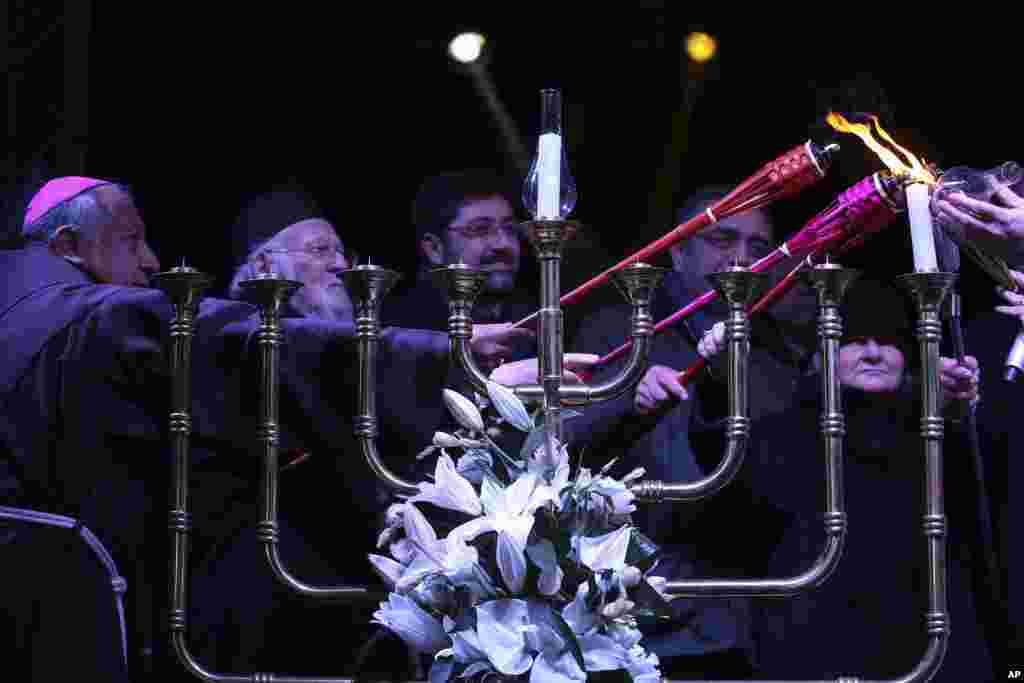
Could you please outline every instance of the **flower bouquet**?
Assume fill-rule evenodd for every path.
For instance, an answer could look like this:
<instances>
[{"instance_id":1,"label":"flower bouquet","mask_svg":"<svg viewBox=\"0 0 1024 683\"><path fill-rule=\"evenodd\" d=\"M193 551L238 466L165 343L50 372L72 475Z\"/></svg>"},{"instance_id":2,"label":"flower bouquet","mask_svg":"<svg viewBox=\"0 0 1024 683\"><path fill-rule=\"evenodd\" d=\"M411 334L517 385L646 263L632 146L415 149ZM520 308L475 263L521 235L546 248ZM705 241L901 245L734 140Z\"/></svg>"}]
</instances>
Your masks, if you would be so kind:
<instances>
[{"instance_id":1,"label":"flower bouquet","mask_svg":"<svg viewBox=\"0 0 1024 683\"><path fill-rule=\"evenodd\" d=\"M666 616L669 605L660 592L666 580L648 575L658 558L658 548L630 524L635 500L628 483L644 475L640 468L617 480L608 475L612 462L595 474L583 466L571 467L568 448L552 440L516 396L504 386L491 382L480 406L455 391L444 390L444 402L461 427L452 434L438 433L422 456L438 454L433 480L419 483L419 492L390 507L377 545L390 556L371 554L368 559L392 591L372 619L399 635L412 650L433 656L430 682L490 678L551 683L586 680L588 672L619 671L645 683L660 682L657 656L643 650L637 618ZM526 433L525 443L516 459L494 443L495 425L512 427ZM443 526L450 529L442 539L436 530Z\"/></svg>"}]
</instances>

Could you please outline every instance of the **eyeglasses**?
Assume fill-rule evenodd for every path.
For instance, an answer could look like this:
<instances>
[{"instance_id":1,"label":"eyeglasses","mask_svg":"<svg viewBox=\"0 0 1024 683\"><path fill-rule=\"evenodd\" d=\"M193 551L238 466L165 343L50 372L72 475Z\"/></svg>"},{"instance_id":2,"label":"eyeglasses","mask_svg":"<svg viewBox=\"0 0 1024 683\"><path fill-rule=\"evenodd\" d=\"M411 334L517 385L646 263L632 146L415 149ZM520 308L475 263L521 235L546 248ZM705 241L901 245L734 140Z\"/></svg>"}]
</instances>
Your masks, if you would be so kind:
<instances>
[{"instance_id":1,"label":"eyeglasses","mask_svg":"<svg viewBox=\"0 0 1024 683\"><path fill-rule=\"evenodd\" d=\"M356 257L355 253L340 245L335 246L325 245L313 245L298 249L286 249L282 248L268 249L264 250L264 253L304 253L316 259L326 262L332 261L339 255L348 263L353 263Z\"/></svg>"},{"instance_id":2,"label":"eyeglasses","mask_svg":"<svg viewBox=\"0 0 1024 683\"><path fill-rule=\"evenodd\" d=\"M479 221L460 226L449 226L447 230L459 233L464 237L468 239L490 239L496 237L499 232L510 238L519 239L523 236L523 230L520 224L516 222L510 222L499 224L489 221Z\"/></svg>"}]
</instances>

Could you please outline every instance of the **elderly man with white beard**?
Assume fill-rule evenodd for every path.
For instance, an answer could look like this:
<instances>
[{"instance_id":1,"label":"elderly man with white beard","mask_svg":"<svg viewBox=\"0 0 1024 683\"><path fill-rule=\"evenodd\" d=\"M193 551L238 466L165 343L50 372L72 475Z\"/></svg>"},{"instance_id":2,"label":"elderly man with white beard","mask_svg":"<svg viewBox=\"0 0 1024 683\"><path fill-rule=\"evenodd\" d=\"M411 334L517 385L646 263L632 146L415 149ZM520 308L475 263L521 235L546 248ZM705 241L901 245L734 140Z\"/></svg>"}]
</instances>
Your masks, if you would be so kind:
<instances>
[{"instance_id":1,"label":"elderly man with white beard","mask_svg":"<svg viewBox=\"0 0 1024 683\"><path fill-rule=\"evenodd\" d=\"M352 323L353 305L340 274L355 265L354 254L346 249L335 228L317 203L300 188L287 186L258 197L248 203L235 223L233 237L236 267L228 289L229 297L243 299L242 281L270 273L303 284L284 306L283 315ZM351 476L352 458L363 459L361 455L340 450L311 453L295 451L284 454L285 475L281 487L282 508L287 510L294 524L328 564L344 570L347 575L359 575L370 571L364 555L368 548L340 542L337 526L343 515L339 506L332 515L324 515L322 503L337 495L339 481ZM392 445L398 440L429 439L429 435L407 436L406 420L422 413L430 416L425 422L437 422L433 415L442 410L440 378L413 370L414 389L409 391L409 367L401 369L381 363L378 367L379 448L389 467L404 477L415 479L415 453L398 452ZM533 336L528 330L511 330L508 324L474 325L474 351L482 361L491 362L493 356L507 354L505 346L513 338ZM372 476L366 467L366 486L349 487L355 509L385 511L392 494L381 484L371 485ZM370 659L361 659L356 668L384 670L403 659L398 642L385 642L367 652ZM337 607L327 606L325 614L309 616L326 624L338 617ZM354 379L322 377L320 381L349 384L354 397L356 386ZM369 625L369 612L349 615L351 623Z\"/></svg>"},{"instance_id":2,"label":"elderly man with white beard","mask_svg":"<svg viewBox=\"0 0 1024 683\"><path fill-rule=\"evenodd\" d=\"M239 225L244 235L255 235L254 243L247 244L244 262L236 269L229 288L231 298L242 298L240 282L261 274L274 273L283 278L300 282L304 285L294 294L289 303L293 315L317 317L330 320L350 320L352 316L352 303L339 276L340 272L353 265L332 224L324 218L314 203L299 195L276 193L259 200L248 208Z\"/></svg>"}]
</instances>

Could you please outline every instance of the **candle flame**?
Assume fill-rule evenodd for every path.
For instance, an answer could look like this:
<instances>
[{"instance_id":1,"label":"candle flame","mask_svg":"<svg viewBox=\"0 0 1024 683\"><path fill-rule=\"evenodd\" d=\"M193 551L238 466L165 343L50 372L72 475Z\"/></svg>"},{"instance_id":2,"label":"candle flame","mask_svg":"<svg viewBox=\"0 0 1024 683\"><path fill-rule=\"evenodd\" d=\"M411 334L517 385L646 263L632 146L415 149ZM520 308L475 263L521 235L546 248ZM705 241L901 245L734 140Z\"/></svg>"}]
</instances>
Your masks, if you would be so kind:
<instances>
[{"instance_id":1,"label":"candle flame","mask_svg":"<svg viewBox=\"0 0 1024 683\"><path fill-rule=\"evenodd\" d=\"M830 112L826 120L829 125L838 132L855 134L873 151L894 175L902 175L915 182L923 182L929 185L935 185L937 180L924 161L919 159L908 150L895 142L892 138L880 125L877 116L870 117L879 136L904 156L906 161L874 137L870 125L849 122L845 117L835 112Z\"/></svg>"}]
</instances>

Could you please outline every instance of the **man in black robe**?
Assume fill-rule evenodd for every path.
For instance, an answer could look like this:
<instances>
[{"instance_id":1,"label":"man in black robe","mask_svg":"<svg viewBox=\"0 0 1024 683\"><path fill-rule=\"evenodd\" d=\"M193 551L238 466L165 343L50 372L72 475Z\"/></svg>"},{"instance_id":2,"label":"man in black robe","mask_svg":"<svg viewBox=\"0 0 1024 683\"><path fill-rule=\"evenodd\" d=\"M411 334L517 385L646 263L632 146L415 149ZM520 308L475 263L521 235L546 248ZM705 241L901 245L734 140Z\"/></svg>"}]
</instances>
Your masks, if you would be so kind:
<instances>
[{"instance_id":1,"label":"man in black robe","mask_svg":"<svg viewBox=\"0 0 1024 683\"><path fill-rule=\"evenodd\" d=\"M382 317L385 323L423 329L447 330L449 311L446 295L429 276L430 270L459 262L488 273L484 288L471 313L475 323L513 323L535 311L538 305L520 281L525 248L521 226L515 210L515 194L508 180L491 171L475 169L436 175L423 183L413 203L412 212L419 266L416 278L385 301ZM423 449L437 430L450 431L455 427L449 414L437 402L398 414L390 432L382 435L382 442L389 452L412 455ZM520 360L537 355L535 337L527 329L518 329L499 355L500 362ZM454 366L444 385L468 394L472 391L462 369ZM423 385L417 381L413 387L419 394ZM496 364L482 368L488 373ZM438 391L436 386L430 385L429 390Z\"/></svg>"},{"instance_id":2,"label":"man in black robe","mask_svg":"<svg viewBox=\"0 0 1024 683\"><path fill-rule=\"evenodd\" d=\"M618 457L623 472L641 465L649 478L667 481L695 481L710 473L698 461L690 443L691 425L705 389L685 391L676 377L697 358L696 340L728 313L725 303L718 300L667 329L653 340L649 368L635 391L611 401L594 405L566 424L574 443L599 463ZM669 626L647 629L646 646L662 658L665 672L674 676L742 677L749 671L743 651L749 628L746 603L742 601L689 601L679 611L693 619L685 629ZM672 250L673 267L656 293L651 309L656 322L667 317L712 287L706 276L736 264L749 265L770 252L774 245L774 228L768 212L756 210L725 219ZM760 315L752 321L753 348L750 361L750 415L755 418L781 411L789 405L797 382L813 365L813 300L800 288L777 307L776 316ZM699 503L642 505L634 516L639 527L667 550L659 570L674 576L730 576L744 571L738 560L728 555L735 547L731 541L693 523L694 515L707 504ZM628 305L601 310L582 324L573 347L590 352L605 353L625 342L628 331ZM729 191L725 188L707 187L690 197L679 212L680 222L692 218ZM704 385L723 390L723 374ZM770 546L764 537L757 552L766 555Z\"/></svg>"},{"instance_id":3,"label":"man in black robe","mask_svg":"<svg viewBox=\"0 0 1024 683\"><path fill-rule=\"evenodd\" d=\"M153 625L166 586L167 430L169 383L162 347L173 309L163 293L144 286L160 265L145 240L145 227L127 190L115 184L88 178L62 178L49 182L31 202L24 221L24 248L0 253L0 369L0 429L4 507L60 514L93 533L127 579L126 608L129 665L140 673L166 641ZM194 325L192 427L194 551L190 636L202 663L216 670L252 671L279 668L282 651L305 642L296 628L264 629L263 620L280 607L280 595L259 555L253 532L241 530L255 521L257 464L250 455L255 425L257 311L247 304L209 299L202 303ZM5 603L13 606L5 622L37 680L55 680L72 675L98 680L125 680L127 667L120 651L116 605L111 593L90 595L72 604L53 604L69 591L53 591L52 579L76 580L81 572L97 578L96 559L74 542L53 543L29 521L4 526L4 537L17 554L27 584L3 583ZM285 320L281 368L281 447L358 453L351 433L352 393L349 382L326 382L325 378L354 377L354 328L349 324L304 318ZM448 370L448 338L441 333L393 329L383 331L381 365L435 375L438 386ZM359 500L353 493L371 477L359 457L351 457L352 468L338 479L338 499ZM304 552L300 536L282 525L282 556L296 556L296 574L318 559ZM339 540L372 547L368 525L341 518ZM75 643L96 656L82 659L69 654L68 632L79 634ZM303 666L301 651L286 651L282 660ZM486 332L474 340L475 351L492 347ZM125 582L114 575L114 587L123 592Z\"/></svg>"}]
</instances>

